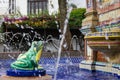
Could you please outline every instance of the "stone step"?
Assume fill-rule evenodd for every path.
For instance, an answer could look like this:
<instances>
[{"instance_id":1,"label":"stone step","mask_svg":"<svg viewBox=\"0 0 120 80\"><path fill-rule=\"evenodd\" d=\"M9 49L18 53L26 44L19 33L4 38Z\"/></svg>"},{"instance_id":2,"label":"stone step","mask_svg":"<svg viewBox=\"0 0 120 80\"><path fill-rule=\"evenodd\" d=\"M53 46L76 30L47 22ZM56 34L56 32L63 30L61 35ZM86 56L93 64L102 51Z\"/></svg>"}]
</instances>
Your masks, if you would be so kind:
<instances>
[{"instance_id":1,"label":"stone step","mask_svg":"<svg viewBox=\"0 0 120 80\"><path fill-rule=\"evenodd\" d=\"M52 80L52 76L48 75L43 76L39 77L14 77L5 75L1 75L3 76L0 76L0 80Z\"/></svg>"}]
</instances>

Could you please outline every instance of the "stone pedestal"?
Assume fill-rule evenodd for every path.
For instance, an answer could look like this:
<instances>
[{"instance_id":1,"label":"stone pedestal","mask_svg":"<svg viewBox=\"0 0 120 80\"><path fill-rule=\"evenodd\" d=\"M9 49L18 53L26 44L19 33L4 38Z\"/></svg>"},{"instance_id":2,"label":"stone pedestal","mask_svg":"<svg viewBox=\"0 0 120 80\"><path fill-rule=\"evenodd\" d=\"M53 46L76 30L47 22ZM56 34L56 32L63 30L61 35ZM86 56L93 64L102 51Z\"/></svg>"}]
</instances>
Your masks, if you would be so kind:
<instances>
[{"instance_id":1,"label":"stone pedestal","mask_svg":"<svg viewBox=\"0 0 120 80\"><path fill-rule=\"evenodd\" d=\"M95 51L99 51L103 53L104 53L105 58L108 62L118 64L120 64L120 57L119 59L120 55L120 32L118 31L114 32L110 31L108 32L97 32L91 33L86 36L85 35L85 39L89 42L87 42L87 46L88 44L90 48ZM97 57L99 57L99 58L103 56L99 56L97 54ZM98 60L98 58L96 59Z\"/></svg>"},{"instance_id":2,"label":"stone pedestal","mask_svg":"<svg viewBox=\"0 0 120 80\"><path fill-rule=\"evenodd\" d=\"M39 77L15 77L3 75L4 76L0 76L0 80L52 80L52 76L47 75Z\"/></svg>"},{"instance_id":3,"label":"stone pedestal","mask_svg":"<svg viewBox=\"0 0 120 80\"><path fill-rule=\"evenodd\" d=\"M82 28L80 30L86 37L89 33L93 33L96 32L96 28L94 27L98 26L99 22L98 15L96 7L96 0L86 0L87 6L87 11L85 15L86 17L82 22ZM94 61L96 61L97 57L97 51L95 51L88 47L85 47L85 51L87 52L86 55L88 58L88 54L90 58ZM86 39L86 46L89 46L87 45L88 41Z\"/></svg>"}]
</instances>

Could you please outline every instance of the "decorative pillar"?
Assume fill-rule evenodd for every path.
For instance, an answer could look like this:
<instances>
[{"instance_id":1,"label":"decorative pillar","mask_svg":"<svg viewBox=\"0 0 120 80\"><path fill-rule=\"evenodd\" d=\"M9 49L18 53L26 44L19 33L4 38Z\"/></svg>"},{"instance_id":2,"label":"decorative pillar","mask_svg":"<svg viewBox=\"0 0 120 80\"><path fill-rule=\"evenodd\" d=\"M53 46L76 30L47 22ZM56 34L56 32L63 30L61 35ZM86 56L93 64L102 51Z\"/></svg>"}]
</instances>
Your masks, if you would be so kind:
<instances>
[{"instance_id":1,"label":"decorative pillar","mask_svg":"<svg viewBox=\"0 0 120 80\"><path fill-rule=\"evenodd\" d=\"M85 15L86 17L82 22L82 28L80 29L83 34L86 35L89 33L97 32L96 31L95 27L98 25L98 16L96 8L97 7L96 4L96 0L86 0L87 6L87 11ZM89 48L88 44L86 49L85 47L86 50L84 51L87 51L87 55L84 57L90 57L87 59L90 59L94 61L96 61L97 57L96 59L97 55L97 52L92 50L93 49ZM87 44L87 39L86 42Z\"/></svg>"}]
</instances>

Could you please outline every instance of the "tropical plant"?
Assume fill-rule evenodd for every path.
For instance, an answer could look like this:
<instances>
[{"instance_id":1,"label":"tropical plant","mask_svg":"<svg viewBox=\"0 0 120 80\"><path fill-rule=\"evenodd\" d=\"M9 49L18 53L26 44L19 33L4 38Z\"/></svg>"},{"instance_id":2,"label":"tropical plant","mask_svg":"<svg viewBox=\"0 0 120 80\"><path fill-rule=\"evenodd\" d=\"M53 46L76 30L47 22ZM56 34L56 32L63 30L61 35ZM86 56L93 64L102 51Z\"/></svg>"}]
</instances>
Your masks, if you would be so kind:
<instances>
[{"instance_id":1,"label":"tropical plant","mask_svg":"<svg viewBox=\"0 0 120 80\"><path fill-rule=\"evenodd\" d=\"M76 8L74 9L73 9L70 15L69 23L69 27L72 28L80 28L82 25L82 21L85 17L85 15L84 15L86 11L86 9L84 8Z\"/></svg>"}]
</instances>

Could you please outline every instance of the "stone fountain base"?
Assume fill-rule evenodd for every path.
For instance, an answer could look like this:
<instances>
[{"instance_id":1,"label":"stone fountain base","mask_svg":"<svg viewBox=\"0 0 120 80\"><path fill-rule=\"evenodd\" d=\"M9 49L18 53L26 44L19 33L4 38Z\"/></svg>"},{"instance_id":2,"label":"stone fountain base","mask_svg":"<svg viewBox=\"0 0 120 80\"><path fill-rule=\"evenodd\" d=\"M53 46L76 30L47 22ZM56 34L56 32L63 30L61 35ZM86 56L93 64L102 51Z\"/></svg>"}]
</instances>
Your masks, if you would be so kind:
<instances>
[{"instance_id":1,"label":"stone fountain base","mask_svg":"<svg viewBox=\"0 0 120 80\"><path fill-rule=\"evenodd\" d=\"M52 76L47 75L39 77L17 77L2 75L4 76L0 76L0 80L52 80Z\"/></svg>"},{"instance_id":2,"label":"stone fountain base","mask_svg":"<svg viewBox=\"0 0 120 80\"><path fill-rule=\"evenodd\" d=\"M85 36L85 38L87 41L87 45L92 49L95 51L99 51L105 54L106 58L107 61L111 63L120 64L120 31L108 31L106 32L99 32L89 33L89 34Z\"/></svg>"},{"instance_id":3,"label":"stone fountain base","mask_svg":"<svg viewBox=\"0 0 120 80\"><path fill-rule=\"evenodd\" d=\"M28 77L35 76L45 76L46 74L46 70L42 69L34 70L24 70L14 69L12 68L6 71L6 75L8 76L21 77L27 77L30 76Z\"/></svg>"},{"instance_id":4,"label":"stone fountain base","mask_svg":"<svg viewBox=\"0 0 120 80\"><path fill-rule=\"evenodd\" d=\"M104 62L98 62L90 60L83 60L80 64L79 66L81 70L84 69L82 70L87 70L93 72L93 71L98 72L96 71L100 72L104 72L108 73L113 74L120 78L120 70L119 66L120 68L120 64L115 64Z\"/></svg>"}]
</instances>

